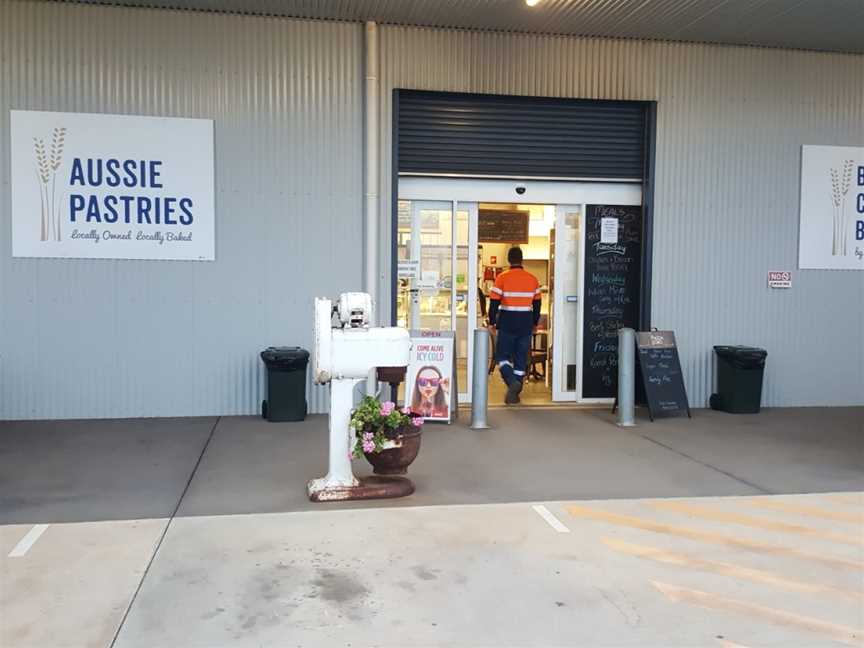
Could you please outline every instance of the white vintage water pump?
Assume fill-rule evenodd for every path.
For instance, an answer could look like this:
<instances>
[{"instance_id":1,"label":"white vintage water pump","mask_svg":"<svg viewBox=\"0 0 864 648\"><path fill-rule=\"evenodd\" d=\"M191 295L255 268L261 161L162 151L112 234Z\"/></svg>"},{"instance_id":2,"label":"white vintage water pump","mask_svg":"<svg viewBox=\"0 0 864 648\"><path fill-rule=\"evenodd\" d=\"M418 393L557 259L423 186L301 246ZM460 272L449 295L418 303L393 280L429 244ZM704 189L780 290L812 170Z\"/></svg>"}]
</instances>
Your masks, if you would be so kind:
<instances>
[{"instance_id":1,"label":"white vintage water pump","mask_svg":"<svg viewBox=\"0 0 864 648\"><path fill-rule=\"evenodd\" d=\"M350 423L354 390L359 383L366 381L371 371L379 367L408 367L410 352L410 338L407 330L395 327L370 327L373 306L371 296L365 293L351 292L341 294L335 307L329 298L315 298L315 341L313 365L313 377L317 384L330 384L329 446L329 467L327 476L308 482L308 494L313 501L343 500L383 495L369 495L353 474L349 454L353 447Z\"/></svg>"}]
</instances>

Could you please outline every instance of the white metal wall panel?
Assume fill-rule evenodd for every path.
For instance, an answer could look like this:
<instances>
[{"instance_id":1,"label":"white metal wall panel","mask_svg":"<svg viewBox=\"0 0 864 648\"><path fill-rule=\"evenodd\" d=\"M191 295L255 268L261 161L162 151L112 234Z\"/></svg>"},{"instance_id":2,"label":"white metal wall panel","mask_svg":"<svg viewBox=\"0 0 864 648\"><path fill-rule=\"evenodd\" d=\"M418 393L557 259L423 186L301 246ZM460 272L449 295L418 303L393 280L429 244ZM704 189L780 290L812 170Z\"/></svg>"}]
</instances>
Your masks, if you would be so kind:
<instances>
[{"instance_id":1,"label":"white metal wall panel","mask_svg":"<svg viewBox=\"0 0 864 648\"><path fill-rule=\"evenodd\" d=\"M0 0L0 369L0 419L246 414L259 412L265 379L258 352L268 344L311 346L313 296L360 288L362 265L362 33L358 25L198 13ZM9 109L50 110L211 118L215 120L216 190L216 262L11 259ZM327 411L325 388L308 386L311 411Z\"/></svg>"},{"instance_id":2,"label":"white metal wall panel","mask_svg":"<svg viewBox=\"0 0 864 648\"><path fill-rule=\"evenodd\" d=\"M749 344L769 349L764 402L770 406L863 404L864 396L864 273L851 271L797 271L797 255L800 148L802 144L864 145L864 56L719 46L554 37L384 26L381 39L381 79L382 158L389 166L382 171L381 207L389 224L391 179L391 117L393 88L584 98L656 100L658 104L652 317L654 326L676 330L689 397L694 407L704 407L713 388L713 344ZM784 291L767 289L767 270L793 270L793 289ZM390 226L383 225L381 249L389 251Z\"/></svg>"}]
</instances>

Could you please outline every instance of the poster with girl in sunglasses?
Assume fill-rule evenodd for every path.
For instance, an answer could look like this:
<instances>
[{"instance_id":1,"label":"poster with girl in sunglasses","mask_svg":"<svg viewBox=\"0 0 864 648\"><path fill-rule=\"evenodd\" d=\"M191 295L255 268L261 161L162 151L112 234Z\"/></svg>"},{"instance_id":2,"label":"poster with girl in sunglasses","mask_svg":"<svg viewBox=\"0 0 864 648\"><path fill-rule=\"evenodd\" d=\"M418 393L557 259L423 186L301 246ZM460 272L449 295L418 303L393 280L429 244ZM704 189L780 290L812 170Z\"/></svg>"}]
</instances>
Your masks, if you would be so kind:
<instances>
[{"instance_id":1,"label":"poster with girl in sunglasses","mask_svg":"<svg viewBox=\"0 0 864 648\"><path fill-rule=\"evenodd\" d=\"M422 415L425 420L435 420L450 421L452 370L453 362L452 357L453 337L437 337L434 332L422 332L420 337L413 340L411 360L406 377L406 384L409 388L406 401L412 412Z\"/></svg>"}]
</instances>

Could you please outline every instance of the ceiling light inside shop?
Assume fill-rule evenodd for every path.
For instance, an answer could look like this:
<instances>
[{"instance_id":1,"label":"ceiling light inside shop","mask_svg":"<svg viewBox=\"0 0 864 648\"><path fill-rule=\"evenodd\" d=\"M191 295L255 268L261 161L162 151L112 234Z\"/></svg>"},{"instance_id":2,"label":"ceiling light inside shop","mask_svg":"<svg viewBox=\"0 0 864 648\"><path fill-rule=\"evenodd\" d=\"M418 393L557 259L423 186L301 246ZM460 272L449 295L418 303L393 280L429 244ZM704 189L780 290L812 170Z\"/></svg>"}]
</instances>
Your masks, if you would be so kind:
<instances>
[{"instance_id":1,"label":"ceiling light inside shop","mask_svg":"<svg viewBox=\"0 0 864 648\"><path fill-rule=\"evenodd\" d=\"M526 5L530 7L533 7L537 5L541 0L525 0Z\"/></svg>"}]
</instances>

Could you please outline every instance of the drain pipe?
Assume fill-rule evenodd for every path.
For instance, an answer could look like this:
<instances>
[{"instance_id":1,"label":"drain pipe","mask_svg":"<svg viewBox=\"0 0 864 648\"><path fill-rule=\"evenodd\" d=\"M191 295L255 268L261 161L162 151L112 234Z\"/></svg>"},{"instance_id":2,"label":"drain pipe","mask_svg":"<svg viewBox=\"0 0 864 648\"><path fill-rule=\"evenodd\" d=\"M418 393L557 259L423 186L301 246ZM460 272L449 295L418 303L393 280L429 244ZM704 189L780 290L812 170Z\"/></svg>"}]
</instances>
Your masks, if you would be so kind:
<instances>
[{"instance_id":1,"label":"drain pipe","mask_svg":"<svg viewBox=\"0 0 864 648\"><path fill-rule=\"evenodd\" d=\"M378 143L378 42L377 23L368 20L365 24L365 150L366 155L364 187L365 199L365 291L372 296L373 310L370 325L375 326L381 323L378 313L380 303L378 292L378 190L379 174ZM376 395L378 390L377 378L373 369L367 380L366 390L368 395Z\"/></svg>"}]
</instances>

